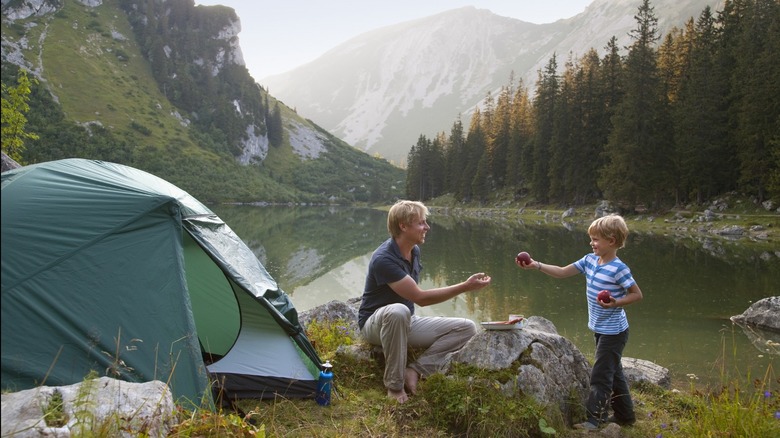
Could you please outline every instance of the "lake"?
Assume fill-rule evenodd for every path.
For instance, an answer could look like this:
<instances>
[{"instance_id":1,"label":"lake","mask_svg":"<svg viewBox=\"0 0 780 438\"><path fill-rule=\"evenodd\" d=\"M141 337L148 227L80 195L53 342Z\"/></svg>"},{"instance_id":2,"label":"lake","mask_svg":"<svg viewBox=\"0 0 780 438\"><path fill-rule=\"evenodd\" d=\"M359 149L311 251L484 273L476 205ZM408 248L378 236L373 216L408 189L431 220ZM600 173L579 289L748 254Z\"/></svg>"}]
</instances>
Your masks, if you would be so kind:
<instances>
[{"instance_id":1,"label":"lake","mask_svg":"<svg viewBox=\"0 0 780 438\"><path fill-rule=\"evenodd\" d=\"M780 294L780 266L777 249L754 249L737 241L699 237L677 238L651 234L631 233L625 248L617 253L630 267L645 297L640 303L627 307L631 335L623 355L648 360L671 369L674 385L721 383L736 378L763 378L767 371L779 369L778 345L753 344L747 332L728 321L761 298ZM591 252L586 231L589 217L576 226L544 223L543 217L533 223L502 220L458 219L434 212L429 219L431 228L422 247L422 288L430 288L464 281L473 272L485 272L493 277L491 286L480 291L463 294L448 302L415 310L420 315L462 316L478 322L506 319L509 314L537 315L549 320L589 358L593 358L593 335L588 329L583 276L557 280L535 271L518 269L512 260L519 251L528 251L534 259L547 264L566 265ZM219 205L210 207L247 243L301 312L333 300L343 301L361 295L370 254L387 236L385 211L343 207L263 207Z\"/></svg>"}]
</instances>

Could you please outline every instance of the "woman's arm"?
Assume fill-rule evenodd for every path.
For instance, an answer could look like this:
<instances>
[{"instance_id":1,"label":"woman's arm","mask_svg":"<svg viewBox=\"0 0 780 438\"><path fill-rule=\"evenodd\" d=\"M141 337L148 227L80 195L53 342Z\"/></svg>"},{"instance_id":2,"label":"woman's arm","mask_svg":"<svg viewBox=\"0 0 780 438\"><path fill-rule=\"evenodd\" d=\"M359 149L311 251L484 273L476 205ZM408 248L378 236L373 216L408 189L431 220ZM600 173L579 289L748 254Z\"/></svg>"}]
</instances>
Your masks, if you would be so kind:
<instances>
[{"instance_id":1,"label":"woman's arm","mask_svg":"<svg viewBox=\"0 0 780 438\"><path fill-rule=\"evenodd\" d=\"M481 289L489 285L491 281L491 277L483 273L477 273L471 275L467 280L457 284L443 287L425 290L421 289L417 283L408 275L396 282L388 284L398 295L422 307L440 303L448 300L462 293L475 290Z\"/></svg>"}]
</instances>

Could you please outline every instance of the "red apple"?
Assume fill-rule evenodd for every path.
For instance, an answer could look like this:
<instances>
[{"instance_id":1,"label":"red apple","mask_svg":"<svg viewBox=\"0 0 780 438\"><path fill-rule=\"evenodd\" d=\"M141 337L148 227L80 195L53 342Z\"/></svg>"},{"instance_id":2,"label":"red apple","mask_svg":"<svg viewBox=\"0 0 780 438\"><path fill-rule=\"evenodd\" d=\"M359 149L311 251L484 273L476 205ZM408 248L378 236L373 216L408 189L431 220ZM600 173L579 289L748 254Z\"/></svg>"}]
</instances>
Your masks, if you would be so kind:
<instances>
[{"instance_id":1,"label":"red apple","mask_svg":"<svg viewBox=\"0 0 780 438\"><path fill-rule=\"evenodd\" d=\"M526 252L521 252L516 256L516 260L523 266L527 265L531 263L531 259L530 255Z\"/></svg>"},{"instance_id":2,"label":"red apple","mask_svg":"<svg viewBox=\"0 0 780 438\"><path fill-rule=\"evenodd\" d=\"M611 300L611 296L610 292L606 290L603 290L598 293L597 298L600 301L604 303L609 303Z\"/></svg>"}]
</instances>

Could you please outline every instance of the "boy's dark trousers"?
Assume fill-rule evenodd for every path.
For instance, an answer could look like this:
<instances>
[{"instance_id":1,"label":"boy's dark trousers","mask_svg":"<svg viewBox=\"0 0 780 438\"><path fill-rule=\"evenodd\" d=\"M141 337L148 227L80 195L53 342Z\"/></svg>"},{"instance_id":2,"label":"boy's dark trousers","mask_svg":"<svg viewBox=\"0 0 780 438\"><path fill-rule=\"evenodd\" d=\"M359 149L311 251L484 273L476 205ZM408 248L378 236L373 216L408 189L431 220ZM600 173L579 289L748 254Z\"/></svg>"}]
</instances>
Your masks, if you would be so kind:
<instances>
[{"instance_id":1,"label":"boy's dark trousers","mask_svg":"<svg viewBox=\"0 0 780 438\"><path fill-rule=\"evenodd\" d=\"M628 424L635 422L635 417L632 400L629 391L629 386L621 365L622 353L628 339L628 328L617 335L595 334L596 348L595 359L590 380L590 391L586 406L589 422L598 425L607 421L609 414L608 406L611 406L616 422Z\"/></svg>"}]
</instances>

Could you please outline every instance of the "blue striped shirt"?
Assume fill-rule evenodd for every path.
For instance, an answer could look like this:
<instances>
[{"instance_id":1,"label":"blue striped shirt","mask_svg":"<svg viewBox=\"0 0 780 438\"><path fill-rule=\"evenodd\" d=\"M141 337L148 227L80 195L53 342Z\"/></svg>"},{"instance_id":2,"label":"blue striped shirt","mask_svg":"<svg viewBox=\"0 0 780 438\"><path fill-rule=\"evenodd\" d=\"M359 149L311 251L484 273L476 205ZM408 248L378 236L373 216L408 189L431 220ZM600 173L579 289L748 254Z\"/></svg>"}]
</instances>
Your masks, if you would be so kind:
<instances>
[{"instance_id":1,"label":"blue striped shirt","mask_svg":"<svg viewBox=\"0 0 780 438\"><path fill-rule=\"evenodd\" d=\"M596 301L598 293L603 290L608 290L616 300L626 296L628 288L635 284L629 267L617 257L608 263L601 265L597 264L599 257L594 254L588 254L572 264L586 276L586 293L588 309L588 328L597 333L611 335L620 333L629 327L625 310L621 307L604 309Z\"/></svg>"}]
</instances>

